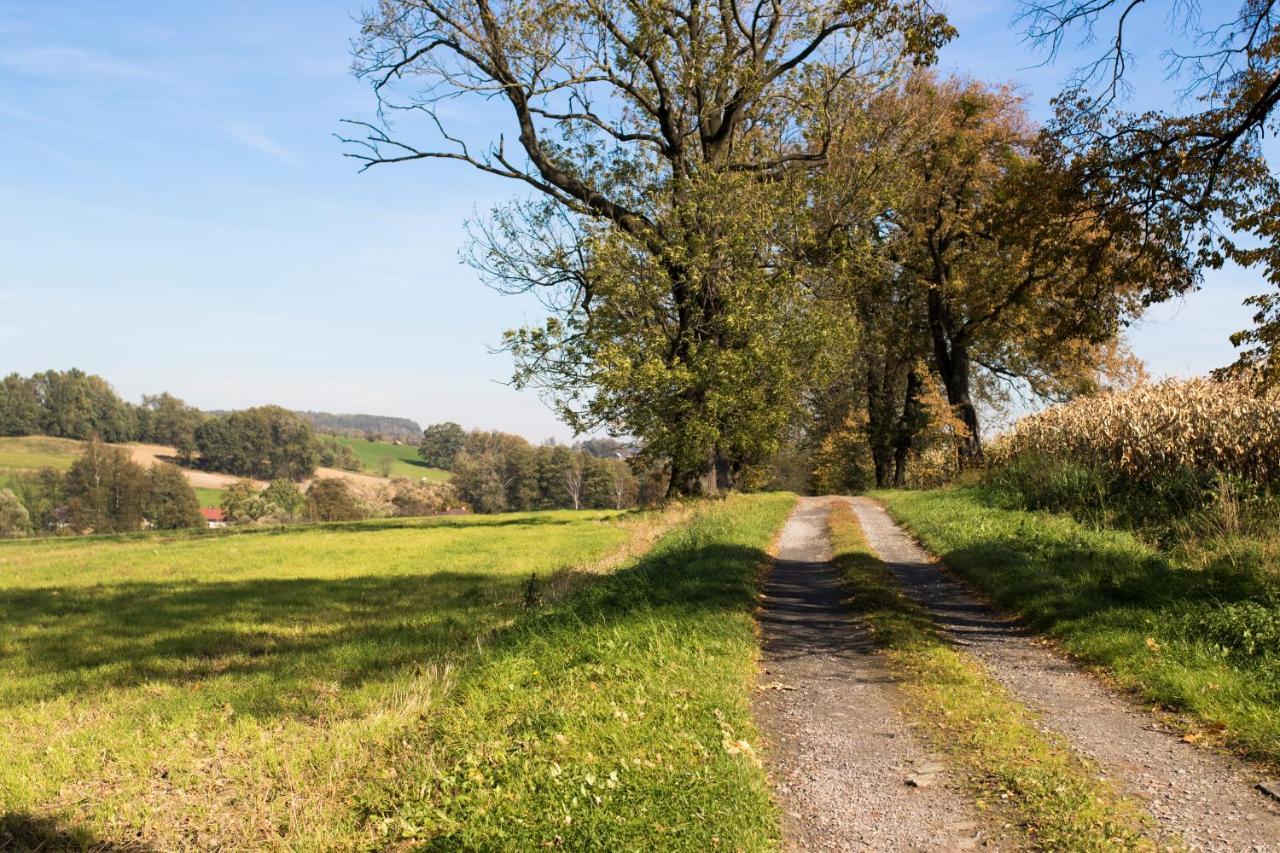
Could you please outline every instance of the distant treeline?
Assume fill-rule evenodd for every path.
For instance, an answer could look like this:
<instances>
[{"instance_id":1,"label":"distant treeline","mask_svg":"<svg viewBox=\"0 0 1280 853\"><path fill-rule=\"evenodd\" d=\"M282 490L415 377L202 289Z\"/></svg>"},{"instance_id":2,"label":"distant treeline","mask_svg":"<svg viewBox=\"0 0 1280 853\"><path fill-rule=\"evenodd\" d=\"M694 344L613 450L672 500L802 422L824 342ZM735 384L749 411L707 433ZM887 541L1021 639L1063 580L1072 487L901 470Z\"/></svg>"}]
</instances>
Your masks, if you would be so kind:
<instances>
[{"instance_id":1,"label":"distant treeline","mask_svg":"<svg viewBox=\"0 0 1280 853\"><path fill-rule=\"evenodd\" d=\"M452 483L459 497L478 513L564 508L623 508L660 501L665 485L660 476L638 476L626 459L628 446L611 439L593 439L576 447L551 444L536 446L519 436L500 432L464 431L460 425L451 422L427 426L420 447L420 455L429 465L453 471Z\"/></svg>"},{"instance_id":2,"label":"distant treeline","mask_svg":"<svg viewBox=\"0 0 1280 853\"><path fill-rule=\"evenodd\" d=\"M326 412L299 411L295 413L312 426L315 431L326 434L357 438L371 438L396 439L416 444L422 436L422 429L415 421L405 418L364 414L338 414Z\"/></svg>"},{"instance_id":3,"label":"distant treeline","mask_svg":"<svg viewBox=\"0 0 1280 853\"><path fill-rule=\"evenodd\" d=\"M43 435L82 440L97 438L109 443L136 441L175 447L180 460L216 471L263 479L304 479L319 465L357 471L363 466L350 449L329 437L317 437L310 423L300 415L275 405L217 414L204 412L169 394L145 395L137 405L122 400L104 378L75 369L66 371L47 371L26 377L13 373L0 380L0 436ZM414 424L406 419L359 415L350 417L388 424Z\"/></svg>"},{"instance_id":4,"label":"distant treeline","mask_svg":"<svg viewBox=\"0 0 1280 853\"><path fill-rule=\"evenodd\" d=\"M10 489L0 490L0 537L58 533L112 533L134 531L144 528L169 529L204 526L196 494L180 470L171 464L158 464L146 469L131 459L128 451L93 440L65 474L50 468L10 476Z\"/></svg>"},{"instance_id":5,"label":"distant treeline","mask_svg":"<svg viewBox=\"0 0 1280 853\"><path fill-rule=\"evenodd\" d=\"M49 467L9 475L9 487L0 489L0 538L93 533L118 533L149 529L173 529L206 526L195 491L179 468L163 462L145 468L132 460L127 450L95 439L85 443L83 453L65 474ZM345 521L394 516L418 516L460 511L462 507L450 484L399 479L371 488L356 488L343 478L314 479L305 493L289 478L276 478L263 488L250 479L241 479L227 488L222 498L223 522L231 524L285 524L300 521ZM212 418L205 425L217 423L222 419Z\"/></svg>"},{"instance_id":6,"label":"distant treeline","mask_svg":"<svg viewBox=\"0 0 1280 853\"><path fill-rule=\"evenodd\" d=\"M352 429L379 429L384 436L394 432L419 445L419 454L430 466L453 471L457 497L479 513L560 508L620 508L656 502L662 495L661 475L636 474L631 465L632 446L610 438L592 438L576 446L533 445L521 436L499 432L467 431L454 422L435 424L420 433L412 420L377 416L295 412L271 405L221 413L204 412L167 393L144 396L139 406L123 401L103 378L74 369L39 373L27 378L14 373L0 381L0 435L39 434L81 440L98 439L111 443L138 441L175 447L181 463L257 480L305 480L320 466L359 471L363 465L351 449L329 435L316 435L317 429L337 429L339 424L353 424ZM422 504L421 495L410 500Z\"/></svg>"}]
</instances>

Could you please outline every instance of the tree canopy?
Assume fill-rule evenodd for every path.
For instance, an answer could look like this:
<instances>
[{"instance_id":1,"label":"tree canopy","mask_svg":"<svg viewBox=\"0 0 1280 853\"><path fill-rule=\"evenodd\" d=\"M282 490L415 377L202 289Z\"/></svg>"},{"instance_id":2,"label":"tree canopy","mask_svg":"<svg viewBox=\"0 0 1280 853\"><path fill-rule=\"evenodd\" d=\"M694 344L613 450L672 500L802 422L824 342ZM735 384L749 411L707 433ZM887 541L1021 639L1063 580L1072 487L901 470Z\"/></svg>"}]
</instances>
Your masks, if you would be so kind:
<instances>
[{"instance_id":1,"label":"tree canopy","mask_svg":"<svg viewBox=\"0 0 1280 853\"><path fill-rule=\"evenodd\" d=\"M1101 32L1099 53L1078 71L1058 100L1058 117L1052 132L1090 165L1081 174L1091 185L1105 187L1122 203L1167 231L1167 238L1196 246L1199 264L1215 267L1228 258L1247 266L1259 266L1269 284L1280 287L1280 179L1262 157L1261 143L1266 133L1280 129L1280 11L1274 3L1257 0L1215 4L1121 0L1023 0L1021 18L1031 41L1053 58L1067 37L1093 39ZM1135 113L1126 110L1133 59L1132 30L1142 16L1162 13L1170 34L1160 53L1181 96L1175 108ZM1280 382L1280 293L1257 293L1246 302L1256 309L1253 328L1239 331L1231 340L1240 350L1235 368L1271 383Z\"/></svg>"},{"instance_id":2,"label":"tree canopy","mask_svg":"<svg viewBox=\"0 0 1280 853\"><path fill-rule=\"evenodd\" d=\"M582 431L598 428L645 437L645 455L667 461L672 492L711 492L734 483L743 467L774 451L796 381L791 348L770 346L795 325L780 323L780 312L802 310L803 295L764 237L778 222L767 210L793 197L792 177L824 162L830 137L825 110L840 90L886 75L903 62L929 61L952 30L924 2L810 2L794 5L728 3L713 11L699 3L601 2L494 4L486 0L386 3L365 18L355 57L359 74L371 82L383 114L423 117L422 140L374 123L358 122L350 153L366 166L414 160L452 159L530 187L542 199L498 213L476 259L501 288L540 291L554 307L546 326L515 331L507 340L519 361L517 382L546 390L570 424ZM441 122L437 104L458 98L500 99L519 148L509 152L504 139L467 140Z\"/></svg>"}]
</instances>

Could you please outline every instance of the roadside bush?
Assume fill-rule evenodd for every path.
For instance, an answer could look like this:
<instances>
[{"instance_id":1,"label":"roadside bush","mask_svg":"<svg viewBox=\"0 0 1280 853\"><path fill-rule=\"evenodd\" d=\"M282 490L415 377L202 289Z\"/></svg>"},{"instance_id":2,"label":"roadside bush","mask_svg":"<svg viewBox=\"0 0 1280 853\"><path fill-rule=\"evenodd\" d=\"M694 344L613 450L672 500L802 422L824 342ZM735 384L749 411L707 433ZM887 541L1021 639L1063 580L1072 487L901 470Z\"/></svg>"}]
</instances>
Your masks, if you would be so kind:
<instances>
[{"instance_id":1,"label":"roadside bush","mask_svg":"<svg viewBox=\"0 0 1280 853\"><path fill-rule=\"evenodd\" d=\"M15 538L27 535L31 529L29 513L12 491L7 488L0 490L0 538Z\"/></svg>"},{"instance_id":2,"label":"roadside bush","mask_svg":"<svg viewBox=\"0 0 1280 853\"><path fill-rule=\"evenodd\" d=\"M1266 604L1256 601L1241 601L1222 604L1211 609L1197 609L1182 619L1179 627L1184 635L1205 640L1214 645L1225 658L1255 658L1280 655L1280 607L1276 603Z\"/></svg>"},{"instance_id":3,"label":"roadside bush","mask_svg":"<svg viewBox=\"0 0 1280 853\"><path fill-rule=\"evenodd\" d=\"M350 487L344 479L315 479L306 492L305 511L307 519L313 521L347 521L363 519L365 514Z\"/></svg>"}]
</instances>

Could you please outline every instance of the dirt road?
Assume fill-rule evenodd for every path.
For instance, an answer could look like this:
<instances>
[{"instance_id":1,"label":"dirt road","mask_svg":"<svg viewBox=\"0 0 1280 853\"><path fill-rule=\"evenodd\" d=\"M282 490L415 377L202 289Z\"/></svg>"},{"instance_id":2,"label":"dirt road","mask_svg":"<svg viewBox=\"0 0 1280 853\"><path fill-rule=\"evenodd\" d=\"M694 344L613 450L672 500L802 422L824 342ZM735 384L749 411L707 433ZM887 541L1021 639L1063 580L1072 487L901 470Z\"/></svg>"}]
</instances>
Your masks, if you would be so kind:
<instances>
[{"instance_id":1,"label":"dirt road","mask_svg":"<svg viewBox=\"0 0 1280 853\"><path fill-rule=\"evenodd\" d=\"M802 498L785 526L766 586L761 621L764 634L763 668L754 711L767 739L766 764L784 815L784 848L790 850L960 850L977 848L981 841L980 823L967 800L938 773L941 782L924 788L910 787L906 779L939 759L924 752L897 709L899 697L866 632L844 609L836 571L830 560L826 499Z\"/></svg>"}]
</instances>

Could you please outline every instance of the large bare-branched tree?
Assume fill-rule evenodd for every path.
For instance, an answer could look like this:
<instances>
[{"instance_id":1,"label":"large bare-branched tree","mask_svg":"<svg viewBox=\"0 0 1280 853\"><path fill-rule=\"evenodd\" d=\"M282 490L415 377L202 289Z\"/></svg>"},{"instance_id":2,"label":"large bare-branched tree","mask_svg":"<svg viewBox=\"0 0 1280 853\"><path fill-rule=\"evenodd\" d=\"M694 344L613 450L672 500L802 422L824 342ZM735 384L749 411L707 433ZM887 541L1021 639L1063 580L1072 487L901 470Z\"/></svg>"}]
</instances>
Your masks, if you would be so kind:
<instances>
[{"instance_id":1,"label":"large bare-branched tree","mask_svg":"<svg viewBox=\"0 0 1280 853\"><path fill-rule=\"evenodd\" d=\"M789 286L786 264L769 246L753 246L777 225L764 211L789 195L777 188L825 162L833 132L831 105L847 86L871 87L906 63L928 62L952 31L926 0L804 0L798 3L685 0L569 0L510 3L487 0L387 0L365 17L356 53L357 73L372 82L380 107L379 121L353 123L350 154L368 165L445 158L521 183L551 205L530 204L491 225L501 241L488 266L502 268L501 286L555 290L553 326L514 339L525 381L542 380L557 395L574 426L633 433L670 462L673 491L710 491L732 483L739 466L769 447L748 437L748 429L777 430L750 417L795 376L774 368L767 349L770 312L798 297L783 292L771 304L762 290ZM507 263L513 246L534 232L533 243L513 252L538 263ZM502 129L476 136L462 129L479 124Z\"/></svg>"},{"instance_id":2,"label":"large bare-branched tree","mask_svg":"<svg viewBox=\"0 0 1280 853\"><path fill-rule=\"evenodd\" d=\"M1280 5L1273 0L1226 0L1205 4L1188 0L1024 0L1021 14L1030 40L1053 57L1067 38L1097 39L1105 47L1080 70L1059 100L1058 134L1089 154L1090 166L1081 179L1110 193L1160 227L1198 245L1200 264L1215 267L1228 257L1246 265L1261 265L1270 283L1280 286L1280 190L1275 173L1262 159L1260 144L1265 134L1280 128ZM1170 44L1162 52L1170 78L1180 84L1182 100L1175 109L1134 114L1123 112L1133 63L1133 30L1143 16L1161 15L1170 28ZM1255 327L1232 336L1241 351L1238 366L1273 382L1280 381L1280 294L1268 293L1248 300L1256 308ZM1152 291L1153 300L1173 294Z\"/></svg>"}]
</instances>

